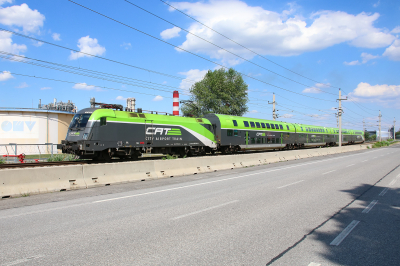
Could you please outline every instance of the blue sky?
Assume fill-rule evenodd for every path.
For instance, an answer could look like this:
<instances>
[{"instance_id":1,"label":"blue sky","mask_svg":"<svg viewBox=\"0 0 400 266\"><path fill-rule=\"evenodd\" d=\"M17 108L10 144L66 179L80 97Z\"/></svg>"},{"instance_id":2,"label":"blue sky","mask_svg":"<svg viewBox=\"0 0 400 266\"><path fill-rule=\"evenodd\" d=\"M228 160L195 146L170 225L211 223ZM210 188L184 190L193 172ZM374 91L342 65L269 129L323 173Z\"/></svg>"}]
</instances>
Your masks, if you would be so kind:
<instances>
[{"instance_id":1,"label":"blue sky","mask_svg":"<svg viewBox=\"0 0 400 266\"><path fill-rule=\"evenodd\" d=\"M275 93L279 117L281 121L327 126L336 126L335 109L338 105L338 88L342 88L342 96L349 99L342 102L344 107L343 122L344 128L363 129L363 118L368 130L377 129L378 113L382 110L382 130L386 131L391 126L400 108L400 2L379 0L367 1L268 1L254 0L242 1L234 0L186 1L169 1L170 5L184 12L205 25L200 24L158 0L137 1L73 0L78 3L99 13L93 12L68 0L52 1L48 0L36 1L0 0L0 28L8 31L0 31L1 68L0 73L1 107L13 107L28 108L37 106L39 99L45 104L52 102L54 97L59 101L71 100L81 109L89 106L90 97L95 97L98 102L126 104L126 98L135 96L137 105L145 110L172 112L172 91L180 90L181 100L189 99L188 91L193 82L201 80L206 71L229 66L242 73L249 87L249 112L244 116L272 119L271 94ZM204 26L206 25L231 39L230 40ZM99 57L92 57L69 49L80 51ZM43 43L22 36L49 42ZM400 115L396 130L400 128ZM70 48L65 49L50 44Z\"/></svg>"}]
</instances>

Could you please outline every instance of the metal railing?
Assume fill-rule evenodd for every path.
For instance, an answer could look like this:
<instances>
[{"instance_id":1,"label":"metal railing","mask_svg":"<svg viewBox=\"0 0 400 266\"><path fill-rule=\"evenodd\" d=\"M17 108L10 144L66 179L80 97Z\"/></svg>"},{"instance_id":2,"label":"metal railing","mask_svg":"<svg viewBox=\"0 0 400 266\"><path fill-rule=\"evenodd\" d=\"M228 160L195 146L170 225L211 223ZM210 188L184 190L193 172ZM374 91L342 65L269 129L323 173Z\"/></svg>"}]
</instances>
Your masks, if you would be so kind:
<instances>
[{"instance_id":1,"label":"metal railing","mask_svg":"<svg viewBox=\"0 0 400 266\"><path fill-rule=\"evenodd\" d=\"M25 161L29 162L30 161L35 161L35 159L41 160L45 160L55 154L61 154L62 152L61 150L57 150L57 144L50 143L40 144L24 144L11 143L7 144L0 144L0 160L2 160L6 163L18 163L18 158L8 157L3 157L3 155L14 155L25 154Z\"/></svg>"}]
</instances>

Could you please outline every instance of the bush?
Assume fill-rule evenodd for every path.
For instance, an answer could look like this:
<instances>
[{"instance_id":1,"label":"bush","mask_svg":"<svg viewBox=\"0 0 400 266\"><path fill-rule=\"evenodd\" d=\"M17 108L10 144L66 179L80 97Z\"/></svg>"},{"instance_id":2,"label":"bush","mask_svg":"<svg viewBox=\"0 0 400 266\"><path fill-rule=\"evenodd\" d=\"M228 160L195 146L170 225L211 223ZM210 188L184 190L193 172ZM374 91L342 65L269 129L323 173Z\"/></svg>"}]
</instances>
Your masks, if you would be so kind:
<instances>
[{"instance_id":1,"label":"bush","mask_svg":"<svg viewBox=\"0 0 400 266\"><path fill-rule=\"evenodd\" d=\"M392 144L393 144L393 140L390 141L390 140L386 141L383 141L374 143L372 147L375 148L383 147L388 146Z\"/></svg>"},{"instance_id":2,"label":"bush","mask_svg":"<svg viewBox=\"0 0 400 266\"><path fill-rule=\"evenodd\" d=\"M0 164L5 164L5 160L1 158L0 159Z\"/></svg>"}]
</instances>

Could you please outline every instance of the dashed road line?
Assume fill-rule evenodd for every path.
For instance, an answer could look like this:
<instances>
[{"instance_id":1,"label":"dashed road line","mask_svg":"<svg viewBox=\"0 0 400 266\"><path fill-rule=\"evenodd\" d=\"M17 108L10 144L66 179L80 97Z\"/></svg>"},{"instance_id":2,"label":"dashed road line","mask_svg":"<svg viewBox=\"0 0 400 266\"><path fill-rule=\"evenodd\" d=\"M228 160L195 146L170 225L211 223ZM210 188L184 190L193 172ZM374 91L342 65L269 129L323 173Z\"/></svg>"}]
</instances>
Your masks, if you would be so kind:
<instances>
[{"instance_id":1,"label":"dashed road line","mask_svg":"<svg viewBox=\"0 0 400 266\"><path fill-rule=\"evenodd\" d=\"M369 213L369 212L375 205L378 201L379 200L374 200L361 212L364 213Z\"/></svg>"},{"instance_id":2,"label":"dashed road line","mask_svg":"<svg viewBox=\"0 0 400 266\"><path fill-rule=\"evenodd\" d=\"M349 167L354 165L356 164L351 164L346 167Z\"/></svg>"},{"instance_id":3,"label":"dashed road line","mask_svg":"<svg viewBox=\"0 0 400 266\"><path fill-rule=\"evenodd\" d=\"M384 195L388 190L390 188L386 187L388 188L383 189L381 193L380 192L379 196L384 196Z\"/></svg>"},{"instance_id":4,"label":"dashed road line","mask_svg":"<svg viewBox=\"0 0 400 266\"><path fill-rule=\"evenodd\" d=\"M369 160L363 160L365 161L360 161L363 162L367 162Z\"/></svg>"},{"instance_id":5,"label":"dashed road line","mask_svg":"<svg viewBox=\"0 0 400 266\"><path fill-rule=\"evenodd\" d=\"M341 245L340 244L350 233L358 224L361 221L353 220L336 238L329 244L335 246Z\"/></svg>"},{"instance_id":6,"label":"dashed road line","mask_svg":"<svg viewBox=\"0 0 400 266\"><path fill-rule=\"evenodd\" d=\"M289 184L279 187L278 188L278 189L293 185L304 181L305 180L302 180Z\"/></svg>"},{"instance_id":7,"label":"dashed road line","mask_svg":"<svg viewBox=\"0 0 400 266\"><path fill-rule=\"evenodd\" d=\"M232 201L222 204L211 207L201 210L193 212L183 215L178 216L171 219L171 220L175 220L187 217L193 215L201 213L207 211L222 207L230 204L238 202L238 200L233 200L235 201Z\"/></svg>"},{"instance_id":8,"label":"dashed road line","mask_svg":"<svg viewBox=\"0 0 400 266\"><path fill-rule=\"evenodd\" d=\"M5 266L10 266L17 265L19 264L28 262L32 260L37 259L44 257L44 255L38 255L30 257L17 260L4 264L2 265Z\"/></svg>"},{"instance_id":9,"label":"dashed road line","mask_svg":"<svg viewBox=\"0 0 400 266\"><path fill-rule=\"evenodd\" d=\"M316 263L312 262L307 266L321 266L321 264Z\"/></svg>"},{"instance_id":10,"label":"dashed road line","mask_svg":"<svg viewBox=\"0 0 400 266\"><path fill-rule=\"evenodd\" d=\"M323 175L333 172L337 171L335 170L334 170L321 174Z\"/></svg>"}]
</instances>

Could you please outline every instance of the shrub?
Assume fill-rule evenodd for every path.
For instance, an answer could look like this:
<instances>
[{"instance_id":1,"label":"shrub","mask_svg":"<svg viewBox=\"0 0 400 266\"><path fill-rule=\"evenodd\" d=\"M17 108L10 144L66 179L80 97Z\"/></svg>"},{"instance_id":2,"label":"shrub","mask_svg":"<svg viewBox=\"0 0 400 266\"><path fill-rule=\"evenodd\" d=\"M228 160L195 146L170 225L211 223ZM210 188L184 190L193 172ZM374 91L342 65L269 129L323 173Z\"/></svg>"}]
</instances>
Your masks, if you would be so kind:
<instances>
[{"instance_id":1,"label":"shrub","mask_svg":"<svg viewBox=\"0 0 400 266\"><path fill-rule=\"evenodd\" d=\"M2 158L0 158L0 164L5 164L5 160Z\"/></svg>"},{"instance_id":2,"label":"shrub","mask_svg":"<svg viewBox=\"0 0 400 266\"><path fill-rule=\"evenodd\" d=\"M78 160L75 155L69 154L65 155L59 154L51 156L46 160L49 162L53 162L70 161L76 161Z\"/></svg>"}]
</instances>

